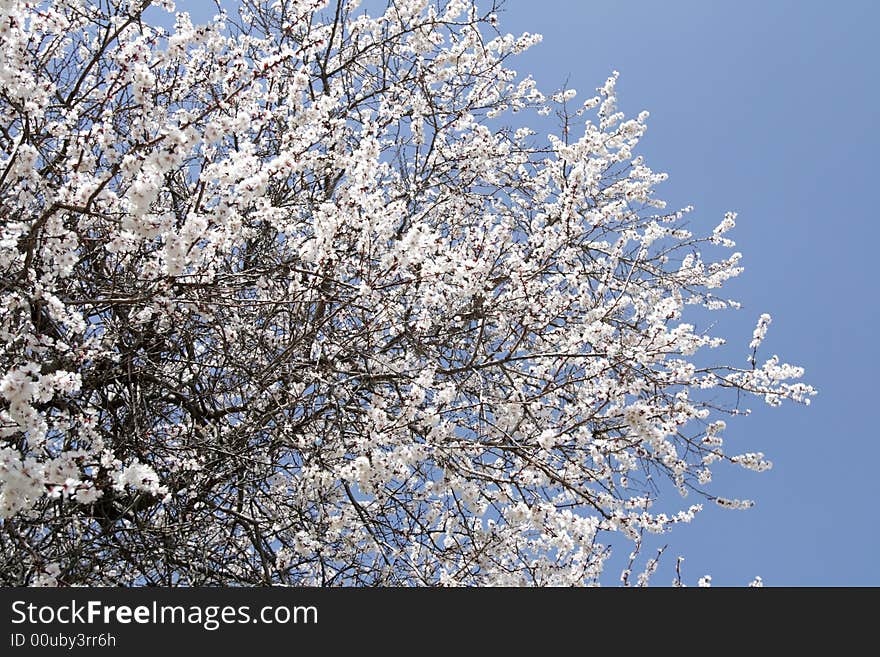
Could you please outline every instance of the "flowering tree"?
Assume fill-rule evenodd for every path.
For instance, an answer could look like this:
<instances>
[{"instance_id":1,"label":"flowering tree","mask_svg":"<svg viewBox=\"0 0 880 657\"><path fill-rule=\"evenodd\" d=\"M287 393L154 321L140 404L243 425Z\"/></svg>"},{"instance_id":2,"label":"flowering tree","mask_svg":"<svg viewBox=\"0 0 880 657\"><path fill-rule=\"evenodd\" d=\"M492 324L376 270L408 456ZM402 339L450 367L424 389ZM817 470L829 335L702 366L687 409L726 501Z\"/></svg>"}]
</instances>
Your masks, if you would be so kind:
<instances>
[{"instance_id":1,"label":"flowering tree","mask_svg":"<svg viewBox=\"0 0 880 657\"><path fill-rule=\"evenodd\" d=\"M374 17L349 0L242 0L239 13L196 26L184 12L163 22L150 13L175 10L168 0L0 1L0 377L0 584L314 585L579 584L598 582L616 533L640 547L643 535L690 521L701 507L680 501L674 490L736 508L750 504L711 493L712 467L723 462L761 471L770 465L760 453L726 454L722 445L726 414L738 414L740 395L807 403L814 390L797 380L801 368L756 357L771 318L761 315L743 368L716 363L710 350L723 342L683 320L736 304L716 294L740 270L738 253L728 254L733 214L699 236L684 229L684 211L666 212L652 189L663 179L634 154L648 113L627 120L615 107L615 74L585 103L570 89L545 98L533 81L507 69L509 58L540 40L498 33L495 7L464 0L393 0ZM556 114L559 134L545 139L515 121Z\"/></svg>"}]
</instances>

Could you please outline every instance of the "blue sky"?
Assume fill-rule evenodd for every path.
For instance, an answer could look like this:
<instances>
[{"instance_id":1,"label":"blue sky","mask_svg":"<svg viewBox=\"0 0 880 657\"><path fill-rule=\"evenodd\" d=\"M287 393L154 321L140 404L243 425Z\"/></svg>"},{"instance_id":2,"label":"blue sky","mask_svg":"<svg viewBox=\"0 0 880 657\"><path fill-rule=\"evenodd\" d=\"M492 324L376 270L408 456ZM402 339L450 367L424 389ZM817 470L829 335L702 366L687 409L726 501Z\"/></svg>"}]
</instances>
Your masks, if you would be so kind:
<instances>
[{"instance_id":1,"label":"blue sky","mask_svg":"<svg viewBox=\"0 0 880 657\"><path fill-rule=\"evenodd\" d=\"M744 255L745 272L728 291L744 303L741 312L724 314L716 330L730 339L732 356L745 362L746 346L759 313L769 312L775 317L763 349L807 368L806 380L820 390L810 407L761 408L756 401L752 417L731 422L726 437L730 451L763 450L776 466L762 475L729 469L715 477L714 493L756 499L755 509L729 512L710 505L694 523L663 538L670 545L655 584L668 584L676 554L685 555L684 576L691 583L708 572L716 585L743 585L760 574L768 585L880 585L880 515L877 510L880 439L876 419L878 362L875 245L880 237L871 180L877 168L880 48L874 38L880 15L880 4L865 0L849 0L839 3L779 0L725 2L704 0L649 1L508 0L500 22L501 31L542 33L545 41L512 64L522 74L532 73L545 91L565 83L589 96L613 69L621 72L618 88L621 108L632 116L642 109L650 110L649 130L640 149L651 167L671 174L659 192L673 206L695 205L694 225L709 231L729 209L739 212L738 226L731 235ZM179 0L177 6L202 19L209 3Z\"/></svg>"},{"instance_id":2,"label":"blue sky","mask_svg":"<svg viewBox=\"0 0 880 657\"><path fill-rule=\"evenodd\" d=\"M839 3L776 0L727 2L690 0L609 2L562 0L509 0L501 21L503 30L541 32L545 42L519 59L518 71L533 74L545 87L567 83L587 96L613 70L619 70L620 107L629 114L650 110L649 129L640 149L651 167L671 174L659 192L672 206L695 205L694 222L710 230L727 209L739 212L738 226L731 235L744 255L745 272L730 288L744 309L724 315L718 330L730 339L733 355L743 352L758 314L769 311L774 318L764 349L807 368L806 380L820 390L811 407L754 408L753 416L728 423L727 447L764 450L776 466L769 472L728 471L715 477L715 492L757 499L750 511L727 511L710 506L693 524L668 535L667 567L681 553L686 580L710 573L714 584L741 585L759 573L768 585L880 585L880 514L877 509L880 438L876 422L878 365L876 244L880 235L872 179L877 169L880 50L875 38L880 14L879 3L851 0ZM658 571L657 584L667 583L669 568Z\"/></svg>"}]
</instances>

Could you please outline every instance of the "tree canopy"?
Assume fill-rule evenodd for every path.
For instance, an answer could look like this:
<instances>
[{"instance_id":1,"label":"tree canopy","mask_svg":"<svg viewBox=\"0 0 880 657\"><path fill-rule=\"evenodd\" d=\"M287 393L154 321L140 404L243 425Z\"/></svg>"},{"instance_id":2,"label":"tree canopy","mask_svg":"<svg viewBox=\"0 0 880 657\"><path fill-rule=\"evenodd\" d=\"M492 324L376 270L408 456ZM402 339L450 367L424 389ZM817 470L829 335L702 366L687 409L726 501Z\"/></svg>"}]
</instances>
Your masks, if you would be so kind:
<instances>
[{"instance_id":1,"label":"tree canopy","mask_svg":"<svg viewBox=\"0 0 880 657\"><path fill-rule=\"evenodd\" d=\"M0 583L86 585L562 585L599 583L615 534L640 547L643 536L692 520L705 499L736 509L750 504L712 491L712 469L726 463L761 471L771 466L762 453L727 453L723 444L726 416L744 413L741 398L809 403L801 368L758 354L771 317L760 316L741 367L720 363L712 350L724 341L694 323L701 314L738 306L720 292L742 269L730 235L735 213L705 229L684 210L669 212L654 190L663 179L636 152L648 113L627 119L616 107L615 73L589 98L568 89L545 95L534 80L510 69L511 59L541 38L501 32L496 7L467 0L393 0L373 15L350 0L242 0L239 11L200 26L167 1L4 0L0 10ZM645 584L657 562L652 558L636 581ZM536 130L552 118L556 127L549 137Z\"/></svg>"}]
</instances>

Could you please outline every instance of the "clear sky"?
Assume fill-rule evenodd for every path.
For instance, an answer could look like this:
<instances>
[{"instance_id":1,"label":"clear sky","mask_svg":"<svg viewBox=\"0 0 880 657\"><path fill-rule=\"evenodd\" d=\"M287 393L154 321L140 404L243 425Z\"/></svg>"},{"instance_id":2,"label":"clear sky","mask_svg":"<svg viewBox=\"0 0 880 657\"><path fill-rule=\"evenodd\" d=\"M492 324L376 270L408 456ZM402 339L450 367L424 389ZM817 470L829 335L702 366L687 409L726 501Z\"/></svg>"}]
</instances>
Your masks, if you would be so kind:
<instances>
[{"instance_id":1,"label":"clear sky","mask_svg":"<svg viewBox=\"0 0 880 657\"><path fill-rule=\"evenodd\" d=\"M667 563L683 553L686 580L710 573L714 584L739 585L760 574L768 585L880 585L880 431L878 427L878 339L877 244L880 234L875 200L880 90L879 2L850 0L834 3L811 0L665 1L509 0L501 22L503 30L541 32L544 42L521 58L518 70L532 73L544 86L564 83L589 95L616 68L621 109L632 115L645 108L652 113L641 151L652 168L671 174L659 191L673 206L695 205L694 223L711 229L727 209L739 211L738 225L731 235L743 253L746 271L729 289L745 304L740 312L726 315L719 328L740 358L758 314L767 311L775 317L764 348L806 368L806 380L820 390L811 407L755 408L753 416L728 423L727 446L766 452L776 467L760 474L737 470L715 478L715 492L757 499L755 509L731 512L710 506L693 524L668 535ZM666 583L667 570L662 570L655 583Z\"/></svg>"},{"instance_id":2,"label":"clear sky","mask_svg":"<svg viewBox=\"0 0 880 657\"><path fill-rule=\"evenodd\" d=\"M532 73L545 91L567 83L586 97L614 70L620 70L620 107L631 116L645 108L652 114L641 150L650 166L671 175L658 192L674 206L695 205L694 224L709 232L728 209L739 212L738 226L730 236L737 241L747 270L727 292L744 303L742 311L725 314L716 331L730 339L730 355L744 365L747 345L758 314L769 311L775 319L763 348L807 369L806 380L820 390L811 407L760 408L756 400L752 417L731 422L725 438L730 451L764 451L776 465L770 472L718 471L713 489L717 494L757 499L750 511L726 511L709 505L693 524L664 537L670 548L654 583L668 584L675 555L684 554L684 578L690 583L708 572L716 585L743 585L760 574L768 585L880 585L880 479L880 432L875 414L880 406L876 248L880 235L872 177L877 171L880 49L876 40L880 4L872 1L713 0L508 0L500 22L501 31L542 33L545 41L512 65L523 74ZM178 0L178 7L204 18L209 2Z\"/></svg>"}]
</instances>

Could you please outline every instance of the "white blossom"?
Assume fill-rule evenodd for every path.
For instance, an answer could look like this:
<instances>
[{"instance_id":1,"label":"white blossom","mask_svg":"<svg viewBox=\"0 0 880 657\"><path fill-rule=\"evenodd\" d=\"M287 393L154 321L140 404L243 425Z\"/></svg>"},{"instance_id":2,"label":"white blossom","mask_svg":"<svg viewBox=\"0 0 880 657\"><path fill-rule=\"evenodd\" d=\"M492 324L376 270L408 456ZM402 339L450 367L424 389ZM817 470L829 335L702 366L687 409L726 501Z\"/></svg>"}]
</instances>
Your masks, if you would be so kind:
<instances>
[{"instance_id":1,"label":"white blossom","mask_svg":"<svg viewBox=\"0 0 880 657\"><path fill-rule=\"evenodd\" d=\"M771 315L765 313L760 316L755 329L754 328L752 339L748 347L753 350L757 349L763 341L767 333L768 328L772 321Z\"/></svg>"}]
</instances>

